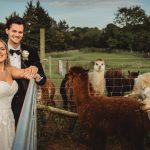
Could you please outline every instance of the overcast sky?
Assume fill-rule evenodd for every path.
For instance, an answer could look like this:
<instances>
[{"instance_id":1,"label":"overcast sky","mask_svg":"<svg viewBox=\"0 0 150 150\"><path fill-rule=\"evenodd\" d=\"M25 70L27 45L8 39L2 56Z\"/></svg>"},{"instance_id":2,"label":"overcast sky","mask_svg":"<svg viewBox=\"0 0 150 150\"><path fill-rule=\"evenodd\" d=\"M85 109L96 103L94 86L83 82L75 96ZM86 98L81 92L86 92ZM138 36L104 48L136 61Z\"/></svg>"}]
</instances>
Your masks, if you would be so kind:
<instances>
[{"instance_id":1,"label":"overcast sky","mask_svg":"<svg viewBox=\"0 0 150 150\"><path fill-rule=\"evenodd\" d=\"M57 21L64 20L66 20L67 24L71 27L71 26L80 27L94 27L103 28L109 23L113 23L113 19L115 18L115 13L117 12L118 8L125 7L129 7L134 5L138 5L139 6L144 10L145 10L146 14L150 16L150 0L40 0L40 3L43 8L49 13L49 15ZM22 17L22 16L26 9L27 3L31 0L0 0L0 22L5 22L5 17L8 17L11 13L15 11ZM34 5L38 1L36 0L32 0Z\"/></svg>"}]
</instances>

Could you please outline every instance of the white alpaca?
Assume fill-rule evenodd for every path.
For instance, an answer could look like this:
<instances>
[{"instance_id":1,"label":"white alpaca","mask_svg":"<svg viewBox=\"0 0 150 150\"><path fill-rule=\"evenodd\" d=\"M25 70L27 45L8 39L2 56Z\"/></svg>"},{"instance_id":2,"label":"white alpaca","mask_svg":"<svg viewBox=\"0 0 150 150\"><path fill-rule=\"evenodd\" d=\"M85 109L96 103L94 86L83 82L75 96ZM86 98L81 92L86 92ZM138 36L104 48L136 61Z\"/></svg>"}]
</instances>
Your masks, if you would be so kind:
<instances>
[{"instance_id":1,"label":"white alpaca","mask_svg":"<svg viewBox=\"0 0 150 150\"><path fill-rule=\"evenodd\" d=\"M150 73L145 73L143 74L138 76L135 80L135 82L132 93L128 95L140 95L144 101L144 99L149 99L150 101Z\"/></svg>"},{"instance_id":2,"label":"white alpaca","mask_svg":"<svg viewBox=\"0 0 150 150\"><path fill-rule=\"evenodd\" d=\"M105 69L105 63L102 59L98 59L95 61L94 68L93 72L89 72L88 77L89 75L89 84L90 82L94 91L92 92L94 93L90 93L96 96L99 96L104 95L105 89L105 81L104 77Z\"/></svg>"},{"instance_id":3,"label":"white alpaca","mask_svg":"<svg viewBox=\"0 0 150 150\"><path fill-rule=\"evenodd\" d=\"M137 78L135 83L136 83L134 88L135 92L136 90L139 91L139 92L143 99L142 103L144 104L143 108L142 109L147 111L148 112L148 116L150 120L150 73L145 73L143 74L138 76L138 78Z\"/></svg>"}]
</instances>

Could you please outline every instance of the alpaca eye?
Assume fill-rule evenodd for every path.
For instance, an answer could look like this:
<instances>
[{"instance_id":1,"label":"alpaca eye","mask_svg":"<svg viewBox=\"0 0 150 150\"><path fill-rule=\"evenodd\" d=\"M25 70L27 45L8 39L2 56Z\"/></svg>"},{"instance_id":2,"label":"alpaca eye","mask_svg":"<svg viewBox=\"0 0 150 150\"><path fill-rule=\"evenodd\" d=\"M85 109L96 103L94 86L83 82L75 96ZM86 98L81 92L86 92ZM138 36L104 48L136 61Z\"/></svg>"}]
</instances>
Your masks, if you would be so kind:
<instances>
[{"instance_id":1,"label":"alpaca eye","mask_svg":"<svg viewBox=\"0 0 150 150\"><path fill-rule=\"evenodd\" d=\"M98 65L97 62L96 65Z\"/></svg>"}]
</instances>

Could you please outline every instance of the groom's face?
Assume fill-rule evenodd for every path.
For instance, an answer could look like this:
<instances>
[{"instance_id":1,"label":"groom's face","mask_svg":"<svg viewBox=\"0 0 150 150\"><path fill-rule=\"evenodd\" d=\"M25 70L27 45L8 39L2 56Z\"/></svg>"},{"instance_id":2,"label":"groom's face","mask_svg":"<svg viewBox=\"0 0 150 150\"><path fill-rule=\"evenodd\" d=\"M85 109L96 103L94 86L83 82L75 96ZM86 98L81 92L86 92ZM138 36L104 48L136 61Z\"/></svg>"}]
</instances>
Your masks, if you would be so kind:
<instances>
[{"instance_id":1,"label":"groom's face","mask_svg":"<svg viewBox=\"0 0 150 150\"><path fill-rule=\"evenodd\" d=\"M9 29L7 27L6 30L5 29L7 36L8 34L8 41L10 44L14 44L17 45L18 44L19 45L23 37L24 30L24 26L22 25L16 24L12 24Z\"/></svg>"}]
</instances>

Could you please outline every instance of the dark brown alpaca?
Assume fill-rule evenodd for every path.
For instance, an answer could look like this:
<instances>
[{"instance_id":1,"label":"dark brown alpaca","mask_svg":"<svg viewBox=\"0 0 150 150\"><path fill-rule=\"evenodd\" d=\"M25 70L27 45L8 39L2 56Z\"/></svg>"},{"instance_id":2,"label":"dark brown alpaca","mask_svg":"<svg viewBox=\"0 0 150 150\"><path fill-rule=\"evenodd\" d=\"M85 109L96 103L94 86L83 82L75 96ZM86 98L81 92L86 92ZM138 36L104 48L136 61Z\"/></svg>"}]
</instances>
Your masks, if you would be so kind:
<instances>
[{"instance_id":1,"label":"dark brown alpaca","mask_svg":"<svg viewBox=\"0 0 150 150\"><path fill-rule=\"evenodd\" d=\"M140 109L141 103L131 98L118 96L114 97L108 97L104 96L96 97L90 96L88 90L88 75L86 70L81 67L73 66L75 67L70 68L68 75L73 84L74 98L77 106L77 110L79 117L80 124L82 128L86 129L90 139L90 145L92 150L105 150L107 139L107 137L115 135L119 139L121 143L122 149L129 150L144 150L144 137L148 130L150 131L150 121L148 118L147 113Z\"/></svg>"},{"instance_id":2,"label":"dark brown alpaca","mask_svg":"<svg viewBox=\"0 0 150 150\"><path fill-rule=\"evenodd\" d=\"M107 70L105 74L106 85L107 95L110 96L123 96L124 94L124 92L131 91L133 89L134 83L134 78L135 78L139 75L139 71L137 72L132 72L128 71L128 77L125 77L121 69L119 68L112 68L108 70Z\"/></svg>"},{"instance_id":3,"label":"dark brown alpaca","mask_svg":"<svg viewBox=\"0 0 150 150\"><path fill-rule=\"evenodd\" d=\"M70 84L70 80L68 79L67 74L66 74L64 79L62 81L60 85L60 92L63 102L63 108L70 111L75 112L76 112L76 108L73 98L73 93L72 84Z\"/></svg>"}]
</instances>

